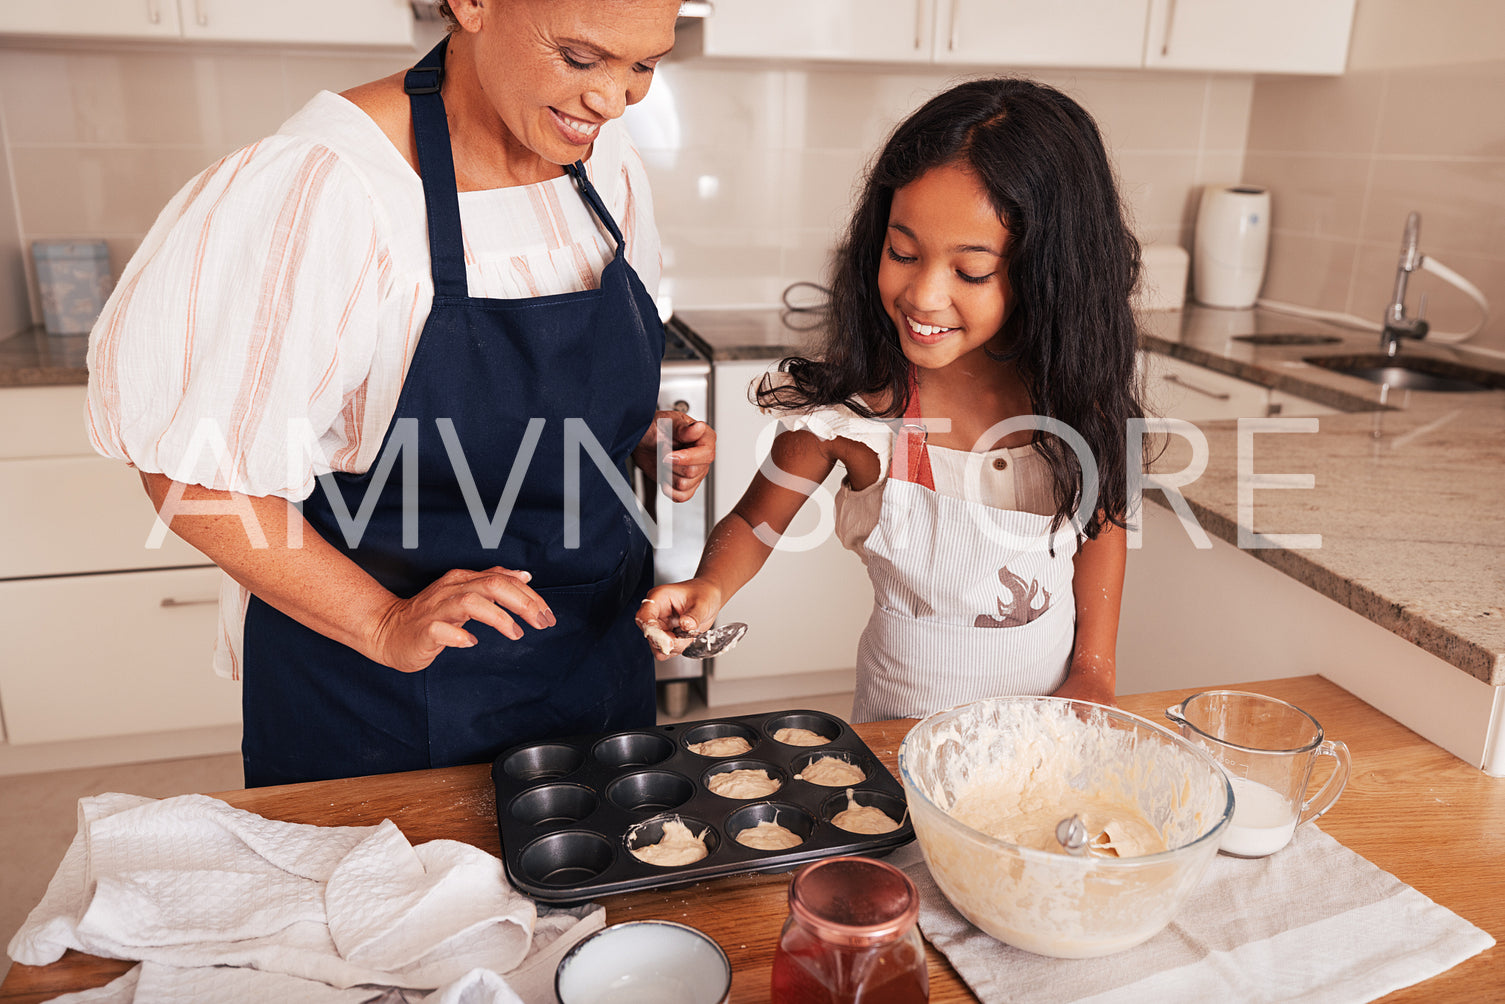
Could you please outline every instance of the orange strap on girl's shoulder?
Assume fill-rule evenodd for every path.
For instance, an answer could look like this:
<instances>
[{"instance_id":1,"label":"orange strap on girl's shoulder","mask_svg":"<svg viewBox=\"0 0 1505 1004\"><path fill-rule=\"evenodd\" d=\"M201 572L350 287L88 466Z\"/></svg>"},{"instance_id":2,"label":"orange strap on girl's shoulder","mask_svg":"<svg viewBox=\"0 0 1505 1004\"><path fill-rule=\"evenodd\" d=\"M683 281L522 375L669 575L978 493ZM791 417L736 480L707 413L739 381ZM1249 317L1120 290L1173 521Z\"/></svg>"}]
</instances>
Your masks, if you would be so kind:
<instances>
[{"instance_id":1,"label":"orange strap on girl's shoulder","mask_svg":"<svg viewBox=\"0 0 1505 1004\"><path fill-rule=\"evenodd\" d=\"M932 491L936 491L926 443L927 431L921 418L916 377L912 366L909 375L908 402L899 432L906 449L906 464L902 479Z\"/></svg>"}]
</instances>

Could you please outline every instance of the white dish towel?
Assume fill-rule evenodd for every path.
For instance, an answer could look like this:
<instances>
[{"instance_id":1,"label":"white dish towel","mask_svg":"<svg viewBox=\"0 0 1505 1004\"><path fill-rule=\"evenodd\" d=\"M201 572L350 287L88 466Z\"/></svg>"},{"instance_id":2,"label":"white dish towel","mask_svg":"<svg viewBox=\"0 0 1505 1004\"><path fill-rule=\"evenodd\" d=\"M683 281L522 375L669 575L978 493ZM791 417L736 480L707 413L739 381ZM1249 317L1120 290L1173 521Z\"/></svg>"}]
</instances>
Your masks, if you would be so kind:
<instances>
[{"instance_id":1,"label":"white dish towel","mask_svg":"<svg viewBox=\"0 0 1505 1004\"><path fill-rule=\"evenodd\" d=\"M78 832L44 897L8 945L11 959L31 966L52 963L70 948L98 956L144 962L108 987L63 998L76 1002L246 1001L375 1002L431 1001L435 1004L500 1004L553 1002L553 967L571 945L603 925L604 910L597 905L539 913L533 901L511 889L498 858L461 841L435 840L413 847L390 820L368 827L325 827L268 820L204 795L187 795L161 800L115 793L80 799Z\"/></svg>"},{"instance_id":2,"label":"white dish towel","mask_svg":"<svg viewBox=\"0 0 1505 1004\"><path fill-rule=\"evenodd\" d=\"M1166 929L1139 946L1103 958L1075 960L1047 958L1005 945L980 931L959 914L936 886L916 844L899 849L888 859L908 873L921 892L920 926L924 936L944 954L981 1001L1116 1004L1120 1002L1304 1002L1308 1004L1360 1004L1436 975L1494 945L1492 936L1376 866L1313 825L1305 825L1286 848L1266 858L1249 860L1219 854Z\"/></svg>"}]
</instances>

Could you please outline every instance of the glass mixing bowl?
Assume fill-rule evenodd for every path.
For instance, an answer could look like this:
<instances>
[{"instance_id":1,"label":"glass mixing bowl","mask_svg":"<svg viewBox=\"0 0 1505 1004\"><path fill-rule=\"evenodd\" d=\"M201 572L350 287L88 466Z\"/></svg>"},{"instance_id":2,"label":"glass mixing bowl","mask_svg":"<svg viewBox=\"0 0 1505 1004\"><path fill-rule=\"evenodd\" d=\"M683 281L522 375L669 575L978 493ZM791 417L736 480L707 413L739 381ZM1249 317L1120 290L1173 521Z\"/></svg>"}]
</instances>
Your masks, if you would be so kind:
<instances>
[{"instance_id":1,"label":"glass mixing bowl","mask_svg":"<svg viewBox=\"0 0 1505 1004\"><path fill-rule=\"evenodd\" d=\"M1034 953L1063 959L1110 955L1148 940L1166 926L1213 859L1233 811L1233 791L1224 773L1206 751L1136 715L1094 704L1049 697L1000 697L967 704L926 717L904 739L897 758L914 829L932 876L946 897L969 921L998 940ZM958 795L976 783L1001 783L1021 796L1008 810L1048 826L1104 799L1135 808L1157 830L1169 849L1136 857L1076 856L1009 843L964 824L950 814Z\"/></svg>"}]
</instances>

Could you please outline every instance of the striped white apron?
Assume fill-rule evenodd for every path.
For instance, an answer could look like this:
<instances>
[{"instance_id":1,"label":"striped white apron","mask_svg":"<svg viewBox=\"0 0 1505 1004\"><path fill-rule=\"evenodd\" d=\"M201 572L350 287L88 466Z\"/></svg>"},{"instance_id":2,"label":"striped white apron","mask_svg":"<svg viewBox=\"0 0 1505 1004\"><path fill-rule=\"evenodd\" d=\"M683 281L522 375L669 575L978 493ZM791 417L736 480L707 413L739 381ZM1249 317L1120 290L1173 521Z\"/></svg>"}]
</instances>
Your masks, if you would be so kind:
<instances>
[{"instance_id":1,"label":"striped white apron","mask_svg":"<svg viewBox=\"0 0 1505 1004\"><path fill-rule=\"evenodd\" d=\"M935 492L931 473L918 415L907 415L891 461L890 476L883 489L879 522L862 547L875 595L874 611L859 643L853 722L922 715L985 697L1052 693L1066 678L1074 640L1075 608L1072 586L1077 537L1069 522L1056 531L1051 555L1051 517L1002 509Z\"/></svg>"}]
</instances>

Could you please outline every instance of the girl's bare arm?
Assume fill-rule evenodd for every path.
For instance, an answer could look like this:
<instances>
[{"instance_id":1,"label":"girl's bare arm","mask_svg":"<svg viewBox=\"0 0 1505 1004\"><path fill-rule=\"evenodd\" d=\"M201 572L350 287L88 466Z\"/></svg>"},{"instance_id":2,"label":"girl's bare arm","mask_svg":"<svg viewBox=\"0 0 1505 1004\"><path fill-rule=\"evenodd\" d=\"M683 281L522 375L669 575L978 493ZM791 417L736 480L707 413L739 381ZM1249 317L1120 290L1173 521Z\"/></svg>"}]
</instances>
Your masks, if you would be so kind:
<instances>
[{"instance_id":1,"label":"girl's bare arm","mask_svg":"<svg viewBox=\"0 0 1505 1004\"><path fill-rule=\"evenodd\" d=\"M1054 695L1114 705L1116 689L1115 653L1126 561L1126 531L1109 523L1096 538L1084 542L1075 558L1073 587L1076 610L1075 642L1067 678Z\"/></svg>"},{"instance_id":2,"label":"girl's bare arm","mask_svg":"<svg viewBox=\"0 0 1505 1004\"><path fill-rule=\"evenodd\" d=\"M844 440L824 440L805 430L782 432L774 441L769 457L731 512L713 527L694 577L683 582L663 585L651 590L638 615L639 623L654 622L693 633L711 624L725 603L756 574L811 493L828 477L847 449L865 449Z\"/></svg>"}]
</instances>

